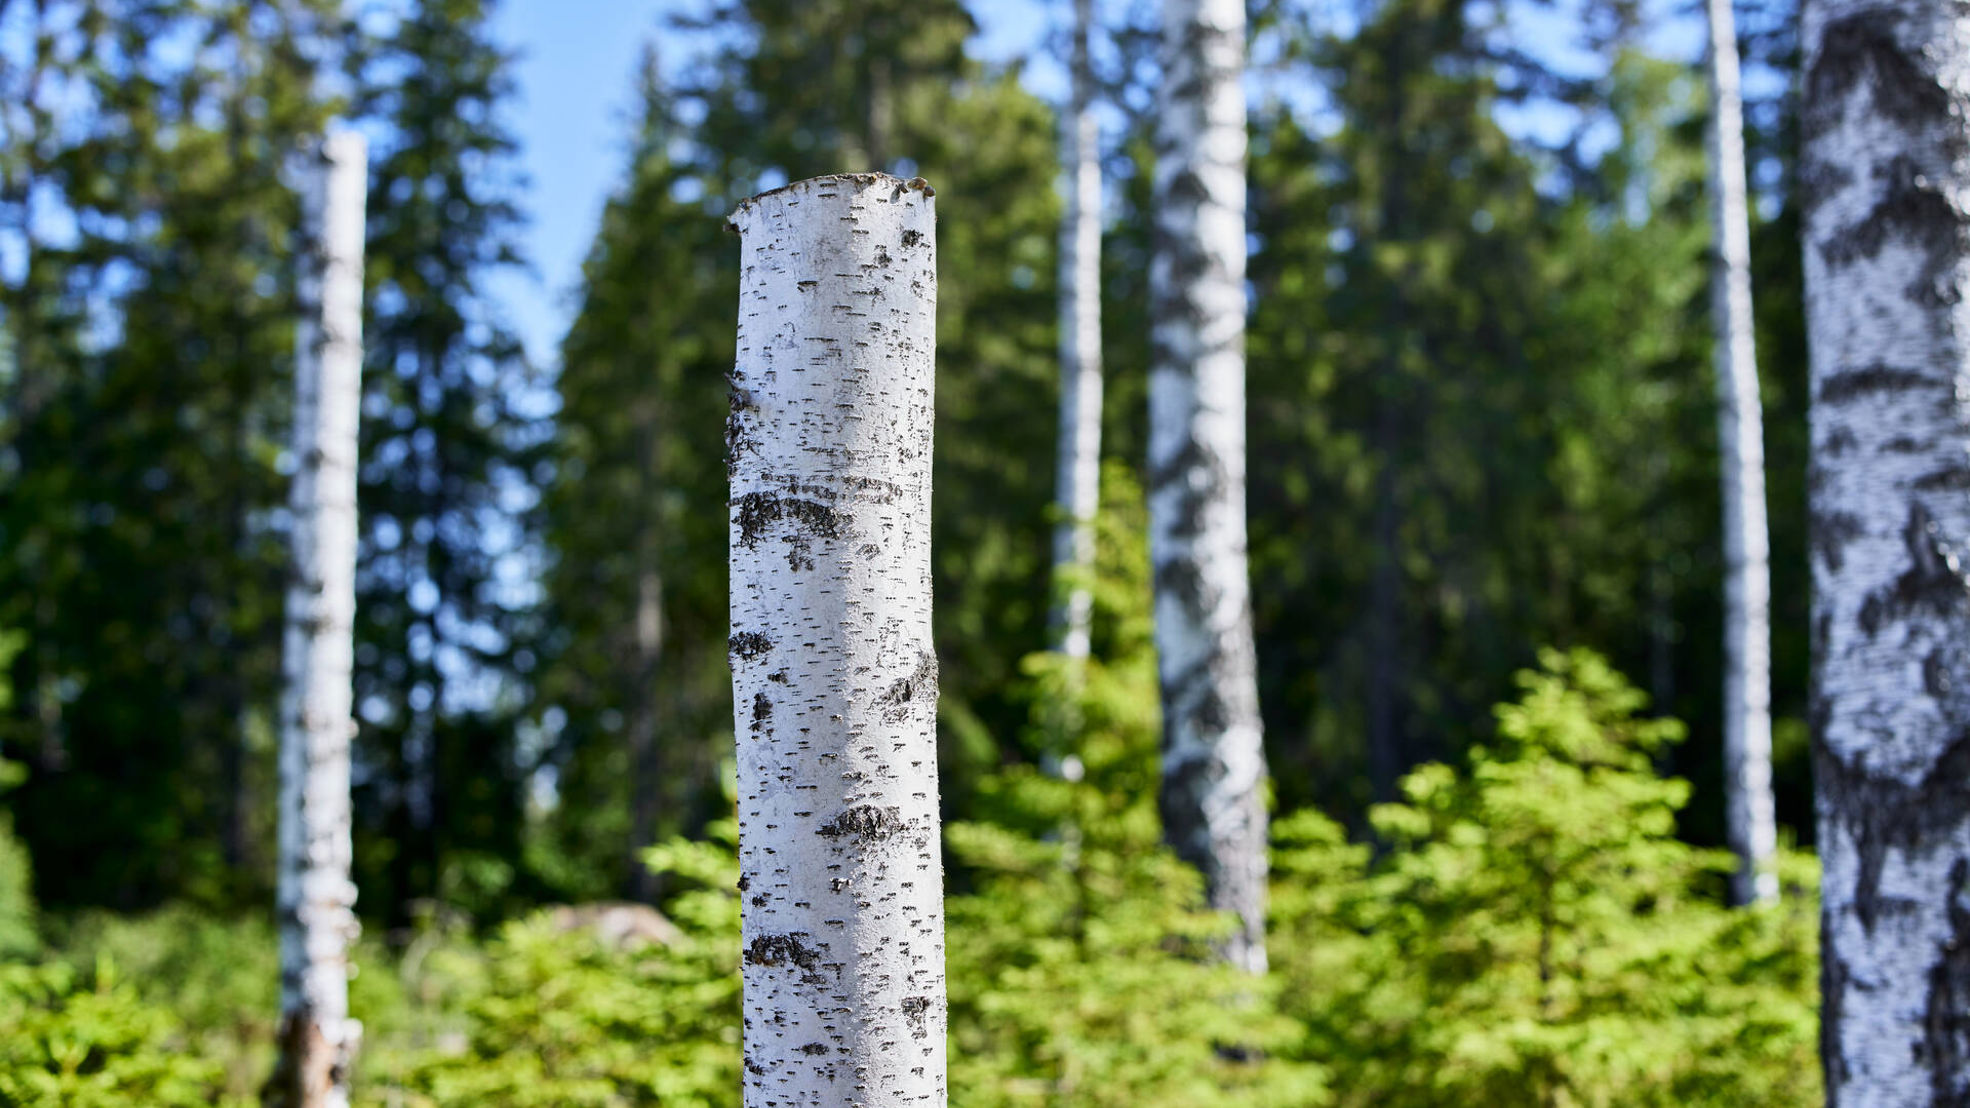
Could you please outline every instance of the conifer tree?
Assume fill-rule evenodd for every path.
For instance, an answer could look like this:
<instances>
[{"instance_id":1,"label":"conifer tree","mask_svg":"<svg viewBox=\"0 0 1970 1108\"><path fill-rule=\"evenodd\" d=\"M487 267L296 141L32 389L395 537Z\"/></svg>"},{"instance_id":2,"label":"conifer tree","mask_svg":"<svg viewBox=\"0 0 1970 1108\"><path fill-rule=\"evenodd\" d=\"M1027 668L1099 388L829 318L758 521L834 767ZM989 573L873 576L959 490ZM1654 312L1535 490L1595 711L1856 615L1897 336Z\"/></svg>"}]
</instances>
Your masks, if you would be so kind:
<instances>
[{"instance_id":1,"label":"conifer tree","mask_svg":"<svg viewBox=\"0 0 1970 1108\"><path fill-rule=\"evenodd\" d=\"M550 624L556 629L540 691L566 713L553 756L560 799L548 827L554 850L567 859L562 895L601 896L611 888L641 900L652 891L640 853L661 835L696 832L713 810L714 769L729 714L725 646L724 421L732 338L727 307L736 293L736 272L718 184L689 153L690 130L676 121L674 95L662 82L651 52L640 70L641 117L631 143L627 179L609 203L584 269L580 308L561 348L554 482L544 492L545 538L556 554L545 580Z\"/></svg>"},{"instance_id":2,"label":"conifer tree","mask_svg":"<svg viewBox=\"0 0 1970 1108\"><path fill-rule=\"evenodd\" d=\"M501 584L501 564L525 552L539 424L524 352L490 298L486 282L493 271L519 263L512 237L519 221L508 164L516 149L500 115L512 88L509 58L490 39L491 4L479 0L419 0L382 36L365 76L364 108L388 125L389 138L374 156L366 266L371 288L367 317L357 698L369 764L377 767L358 795L359 833L377 835L378 852L358 849L359 864L388 864L385 872L366 871L365 887L388 890L378 908L399 919L411 898L444 894L471 910L493 907L509 886L522 828L522 770L515 747L515 712L529 665L530 596Z\"/></svg>"},{"instance_id":3,"label":"conifer tree","mask_svg":"<svg viewBox=\"0 0 1970 1108\"><path fill-rule=\"evenodd\" d=\"M1866 0L1813 0L1802 11L1804 250L1811 374L1815 775L1822 865L1822 1055L1829 1103L1870 1106L1961 1104L1970 1089L1970 707L1970 575L1963 566L1970 527L1970 322L1960 304L1970 273L1965 73L1970 71L1970 13L1938 0L1885 5Z\"/></svg>"}]
</instances>

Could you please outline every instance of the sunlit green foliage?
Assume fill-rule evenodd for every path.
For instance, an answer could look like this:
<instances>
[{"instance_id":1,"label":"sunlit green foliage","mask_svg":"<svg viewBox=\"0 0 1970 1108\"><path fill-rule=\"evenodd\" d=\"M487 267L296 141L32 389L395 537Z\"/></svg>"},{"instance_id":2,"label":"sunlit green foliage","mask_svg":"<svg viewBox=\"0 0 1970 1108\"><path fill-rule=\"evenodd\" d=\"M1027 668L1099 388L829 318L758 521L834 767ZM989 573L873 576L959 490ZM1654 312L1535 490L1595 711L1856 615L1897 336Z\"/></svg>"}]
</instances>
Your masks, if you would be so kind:
<instances>
[{"instance_id":1,"label":"sunlit green foliage","mask_svg":"<svg viewBox=\"0 0 1970 1108\"><path fill-rule=\"evenodd\" d=\"M1316 812L1300 813L1278 826L1275 960L1291 1010L1306 1026L1305 1051L1333 1065L1343 1104L1795 1105L1816 1099L1816 908L1809 864L1790 864L1788 897L1771 907L1734 911L1724 905L1722 877L1733 864L1726 854L1695 849L1673 837L1676 812L1688 799L1688 785L1656 775L1651 762L1681 731L1672 720L1638 718L1643 699L1595 655L1581 652L1543 654L1541 671L1521 674L1522 699L1499 709L1496 739L1473 750L1467 770L1429 764L1404 779L1405 802L1376 807L1372 818L1387 852L1377 863Z\"/></svg>"},{"instance_id":2,"label":"sunlit green foliage","mask_svg":"<svg viewBox=\"0 0 1970 1108\"><path fill-rule=\"evenodd\" d=\"M508 924L484 948L443 948L432 956L449 963L435 970L459 985L453 1000L465 1019L453 1044L408 1057L403 1073L387 1075L363 1094L372 1104L485 1105L512 1108L649 1104L707 1106L735 1104L740 1086L736 828L728 822L714 825L710 842L671 841L648 852L652 867L690 886L666 904L678 933L664 942L616 943L590 929L568 926L548 912Z\"/></svg>"},{"instance_id":3,"label":"sunlit green foliage","mask_svg":"<svg viewBox=\"0 0 1970 1108\"><path fill-rule=\"evenodd\" d=\"M223 1069L217 1062L188 1051L184 1022L165 1004L145 1001L119 974L113 960L104 957L86 974L66 964L0 963L0 1106L7 1108L119 1108L145 1106L176 1108L240 1102L222 1098Z\"/></svg>"}]
</instances>

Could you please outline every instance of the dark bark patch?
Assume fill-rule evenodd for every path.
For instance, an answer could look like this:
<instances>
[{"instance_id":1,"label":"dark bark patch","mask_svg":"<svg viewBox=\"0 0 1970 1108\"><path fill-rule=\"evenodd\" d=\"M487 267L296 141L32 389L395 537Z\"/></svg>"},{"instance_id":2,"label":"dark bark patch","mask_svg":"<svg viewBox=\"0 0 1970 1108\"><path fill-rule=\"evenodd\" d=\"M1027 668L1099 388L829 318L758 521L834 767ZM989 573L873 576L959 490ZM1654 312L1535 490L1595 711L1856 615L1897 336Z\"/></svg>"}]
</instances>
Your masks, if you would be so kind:
<instances>
[{"instance_id":1,"label":"dark bark patch","mask_svg":"<svg viewBox=\"0 0 1970 1108\"><path fill-rule=\"evenodd\" d=\"M755 492L743 495L737 503L740 547L753 549L771 526L784 521L792 521L795 526L790 537L789 565L796 571L813 568L814 563L808 555L811 539L836 539L841 533L841 515L833 506L809 499Z\"/></svg>"},{"instance_id":2,"label":"dark bark patch","mask_svg":"<svg viewBox=\"0 0 1970 1108\"><path fill-rule=\"evenodd\" d=\"M828 838L849 838L880 841L906 828L898 807L857 806L843 811L816 830L816 834Z\"/></svg>"},{"instance_id":3,"label":"dark bark patch","mask_svg":"<svg viewBox=\"0 0 1970 1108\"><path fill-rule=\"evenodd\" d=\"M798 1048L801 1053L810 1056L818 1056L827 1054L829 1049L826 1045L818 1042L811 1042Z\"/></svg>"},{"instance_id":4,"label":"dark bark patch","mask_svg":"<svg viewBox=\"0 0 1970 1108\"><path fill-rule=\"evenodd\" d=\"M922 234L914 229L906 229L901 236L901 245L905 248L912 248L918 246L923 240Z\"/></svg>"},{"instance_id":5,"label":"dark bark patch","mask_svg":"<svg viewBox=\"0 0 1970 1108\"><path fill-rule=\"evenodd\" d=\"M763 691L755 693L752 709L749 730L755 736L761 734L769 724L773 711L773 703Z\"/></svg>"},{"instance_id":6,"label":"dark bark patch","mask_svg":"<svg viewBox=\"0 0 1970 1108\"><path fill-rule=\"evenodd\" d=\"M1950 389L1951 383L1926 373L1876 363L1865 367L1830 374L1821 385L1816 398L1818 403L1833 406L1844 405L1862 397L1881 395L1897 395L1921 389Z\"/></svg>"},{"instance_id":7,"label":"dark bark patch","mask_svg":"<svg viewBox=\"0 0 1970 1108\"><path fill-rule=\"evenodd\" d=\"M750 661L768 652L772 647L772 642L766 635L756 632L739 632L731 636L728 641L728 657L741 661Z\"/></svg>"},{"instance_id":8,"label":"dark bark patch","mask_svg":"<svg viewBox=\"0 0 1970 1108\"><path fill-rule=\"evenodd\" d=\"M1959 464L1949 465L1924 475L1913 482L1912 487L1918 491L1942 491L1955 492L1970 490L1970 465Z\"/></svg>"},{"instance_id":9,"label":"dark bark patch","mask_svg":"<svg viewBox=\"0 0 1970 1108\"><path fill-rule=\"evenodd\" d=\"M1864 631L1876 635L1884 622L1902 619L1918 611L1946 615L1961 609L1970 599L1970 585L1957 554L1948 547L1938 524L1920 502L1913 504L1902 535L1910 557L1910 565L1889 588L1874 591L1864 600L1859 617Z\"/></svg>"},{"instance_id":10,"label":"dark bark patch","mask_svg":"<svg viewBox=\"0 0 1970 1108\"><path fill-rule=\"evenodd\" d=\"M1214 783L1225 775L1224 767L1215 756L1205 756L1177 766L1167 765L1161 777L1158 800L1165 831L1165 839L1179 858L1198 869L1204 877L1207 889L1217 889L1224 878L1218 855L1213 848L1210 825L1206 817L1205 801ZM1172 721L1165 721L1164 750L1171 749Z\"/></svg>"},{"instance_id":11,"label":"dark bark patch","mask_svg":"<svg viewBox=\"0 0 1970 1108\"><path fill-rule=\"evenodd\" d=\"M1897 157L1875 171L1882 185L1880 197L1866 215L1859 220L1830 234L1820 245L1821 255L1830 266L1845 266L1862 259L1874 257L1891 238L1899 238L1923 247L1928 255L1923 274L1907 291L1927 303L1951 294L1934 288L1939 271L1949 268L1962 247L1967 219L1940 187L1941 182L1926 174L1912 158Z\"/></svg>"},{"instance_id":12,"label":"dark bark patch","mask_svg":"<svg viewBox=\"0 0 1970 1108\"><path fill-rule=\"evenodd\" d=\"M897 680L880 696L879 703L885 706L884 717L888 722L898 722L906 716L913 701L928 701L934 706L939 690L939 674L937 658L933 652L925 651L920 654L917 667L907 676Z\"/></svg>"},{"instance_id":13,"label":"dark bark patch","mask_svg":"<svg viewBox=\"0 0 1970 1108\"><path fill-rule=\"evenodd\" d=\"M744 1059L745 1069L750 1073L756 1076L765 1076L767 1071L749 1056Z\"/></svg>"},{"instance_id":14,"label":"dark bark patch","mask_svg":"<svg viewBox=\"0 0 1970 1108\"><path fill-rule=\"evenodd\" d=\"M748 452L757 452L758 443L751 435L748 413L756 411L757 406L752 393L734 383L729 388L729 405L724 434L728 475L735 470L740 456Z\"/></svg>"},{"instance_id":15,"label":"dark bark patch","mask_svg":"<svg viewBox=\"0 0 1970 1108\"><path fill-rule=\"evenodd\" d=\"M1810 544L1814 552L1831 571L1837 572L1843 567L1845 547L1864 533L1862 523L1858 516L1844 512L1816 512L1809 517Z\"/></svg>"},{"instance_id":16,"label":"dark bark patch","mask_svg":"<svg viewBox=\"0 0 1970 1108\"><path fill-rule=\"evenodd\" d=\"M1943 944L1938 961L1930 972L1921 1042L1915 1048L1915 1062L1930 1071L1934 1105L1962 1105L1970 1102L1970 1018L1970 914L1961 901L1970 876L1970 863L1958 858L1949 873L1946 908L1950 925L1950 939Z\"/></svg>"},{"instance_id":17,"label":"dark bark patch","mask_svg":"<svg viewBox=\"0 0 1970 1108\"><path fill-rule=\"evenodd\" d=\"M766 935L755 938L746 949L743 959L748 963L765 967L774 967L790 964L802 970L812 970L819 965L820 953L804 944L801 932L781 935Z\"/></svg>"},{"instance_id":18,"label":"dark bark patch","mask_svg":"<svg viewBox=\"0 0 1970 1108\"><path fill-rule=\"evenodd\" d=\"M900 1007L912 1031L913 1038L924 1039L928 1037L928 1014L930 1006L930 998L923 996L912 996L903 998Z\"/></svg>"},{"instance_id":19,"label":"dark bark patch","mask_svg":"<svg viewBox=\"0 0 1970 1108\"><path fill-rule=\"evenodd\" d=\"M1839 1036L1849 973L1845 962L1834 955L1829 917L1822 912L1820 934L1821 966L1820 972L1821 1014L1819 1038L1827 1108L1838 1108L1839 1094L1846 1082L1847 1068L1840 1047Z\"/></svg>"},{"instance_id":20,"label":"dark bark patch","mask_svg":"<svg viewBox=\"0 0 1970 1108\"><path fill-rule=\"evenodd\" d=\"M1808 135L1820 134L1838 120L1846 98L1866 80L1877 113L1905 125L1916 126L1948 120L1950 95L1935 76L1925 72L1915 57L1902 47L1896 33L1905 18L1900 12L1878 8L1830 21L1822 30L1818 53L1805 77L1803 124Z\"/></svg>"},{"instance_id":21,"label":"dark bark patch","mask_svg":"<svg viewBox=\"0 0 1970 1108\"><path fill-rule=\"evenodd\" d=\"M1930 849L1970 821L1970 733L1961 734L1943 751L1920 781L1912 786L1890 777L1877 776L1836 756L1824 743L1824 722L1821 718L1815 740L1815 775L1824 810L1853 837L1858 858L1858 874L1853 895L1854 911L1870 933L1886 907L1878 888L1888 852Z\"/></svg>"},{"instance_id":22,"label":"dark bark patch","mask_svg":"<svg viewBox=\"0 0 1970 1108\"><path fill-rule=\"evenodd\" d=\"M737 887L740 892L748 891L750 887L750 876L742 874L739 878L737 883Z\"/></svg>"}]
</instances>

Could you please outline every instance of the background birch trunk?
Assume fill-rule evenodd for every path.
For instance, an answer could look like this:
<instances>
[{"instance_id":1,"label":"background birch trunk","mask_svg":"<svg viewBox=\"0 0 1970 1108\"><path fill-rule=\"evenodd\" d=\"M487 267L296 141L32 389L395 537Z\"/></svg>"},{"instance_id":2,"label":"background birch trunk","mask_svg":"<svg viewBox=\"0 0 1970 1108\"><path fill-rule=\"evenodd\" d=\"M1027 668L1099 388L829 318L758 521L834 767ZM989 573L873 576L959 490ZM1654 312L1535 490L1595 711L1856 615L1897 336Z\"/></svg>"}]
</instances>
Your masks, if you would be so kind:
<instances>
[{"instance_id":1,"label":"background birch trunk","mask_svg":"<svg viewBox=\"0 0 1970 1108\"><path fill-rule=\"evenodd\" d=\"M1261 791L1265 774L1247 564L1244 370L1246 190L1245 23L1243 0L1166 0L1163 10L1163 71L1154 184L1156 233L1151 269L1152 357L1149 396L1148 484L1156 641L1163 716L1161 807L1166 836L1176 852L1203 872L1211 905L1237 915L1241 925L1225 948L1229 960L1256 973L1265 970L1266 819Z\"/></svg>"},{"instance_id":2,"label":"background birch trunk","mask_svg":"<svg viewBox=\"0 0 1970 1108\"><path fill-rule=\"evenodd\" d=\"M731 659L738 757L747 1105L944 1105L946 1098L944 936L936 750L937 663L931 635L930 516L936 293L933 190L879 173L810 179L749 199L731 217L742 238L741 300L728 443L731 474Z\"/></svg>"},{"instance_id":3,"label":"background birch trunk","mask_svg":"<svg viewBox=\"0 0 1970 1108\"><path fill-rule=\"evenodd\" d=\"M294 569L287 596L284 648L285 688L281 711L277 911L281 972L280 1056L266 1092L266 1103L291 1108L340 1108L348 1103L348 1074L361 1027L348 1017L348 949L358 930L353 910L350 744L356 729L352 710L363 262L367 165L365 140L351 131L328 135L306 181L293 441L297 468L290 497Z\"/></svg>"},{"instance_id":4,"label":"background birch trunk","mask_svg":"<svg viewBox=\"0 0 1970 1108\"><path fill-rule=\"evenodd\" d=\"M1770 761L1770 579L1761 400L1755 357L1749 226L1739 68L1732 0L1706 0L1710 45L1708 64L1713 96L1708 143L1713 246L1711 288L1718 398L1724 566L1724 745L1727 835L1740 866L1732 880L1732 899L1739 904L1775 899L1779 887L1772 865L1776 844Z\"/></svg>"},{"instance_id":5,"label":"background birch trunk","mask_svg":"<svg viewBox=\"0 0 1970 1108\"><path fill-rule=\"evenodd\" d=\"M1090 650L1091 578L1095 553L1094 518L1098 510L1103 386L1100 289L1102 185L1098 123L1094 114L1090 46L1093 0L1075 0L1071 59L1072 91L1064 138L1068 191L1060 245L1060 344L1061 384L1055 532L1053 554L1056 606L1052 616L1056 650L1075 660L1086 658Z\"/></svg>"},{"instance_id":6,"label":"background birch trunk","mask_svg":"<svg viewBox=\"0 0 1970 1108\"><path fill-rule=\"evenodd\" d=\"M1803 11L1802 201L1811 382L1815 777L1822 865L1822 1051L1829 1105L1862 1106L1962 1104L1970 1099L1970 581L1963 564L1970 531L1970 312L1963 295L1970 276L1970 135L1970 10L1945 0L1809 0Z\"/></svg>"}]
</instances>

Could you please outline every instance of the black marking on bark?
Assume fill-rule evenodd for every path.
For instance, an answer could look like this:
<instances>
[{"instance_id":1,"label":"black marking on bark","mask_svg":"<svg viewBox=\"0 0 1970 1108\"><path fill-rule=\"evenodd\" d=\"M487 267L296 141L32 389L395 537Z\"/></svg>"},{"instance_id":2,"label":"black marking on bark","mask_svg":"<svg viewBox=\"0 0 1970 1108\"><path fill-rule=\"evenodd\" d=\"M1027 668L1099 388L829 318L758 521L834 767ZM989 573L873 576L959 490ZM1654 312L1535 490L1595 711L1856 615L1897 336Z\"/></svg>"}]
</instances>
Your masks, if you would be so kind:
<instances>
[{"instance_id":1,"label":"black marking on bark","mask_svg":"<svg viewBox=\"0 0 1970 1108\"><path fill-rule=\"evenodd\" d=\"M1813 550L1831 571L1837 572L1843 567L1845 547L1864 533L1862 521L1855 514L1843 512L1815 512L1809 518L1809 541Z\"/></svg>"},{"instance_id":2,"label":"black marking on bark","mask_svg":"<svg viewBox=\"0 0 1970 1108\"><path fill-rule=\"evenodd\" d=\"M1935 305L1954 303L1961 295L1952 278L1955 261L1965 248L1970 220L1949 198L1936 179L1926 174L1914 160L1904 156L1893 159L1875 171L1882 185L1879 199L1863 218L1828 235L1820 244L1820 254L1830 266L1845 266L1862 259L1875 257L1892 236L1922 248L1927 256L1918 278L1905 291L1920 303Z\"/></svg>"},{"instance_id":3,"label":"black marking on bark","mask_svg":"<svg viewBox=\"0 0 1970 1108\"><path fill-rule=\"evenodd\" d=\"M901 245L905 248L912 248L920 244L923 238L920 232L914 229L905 229L901 236Z\"/></svg>"},{"instance_id":4,"label":"black marking on bark","mask_svg":"<svg viewBox=\"0 0 1970 1108\"><path fill-rule=\"evenodd\" d=\"M728 476L736 471L738 460L742 454L749 452L757 453L758 442L751 437L747 414L758 409L751 391L738 386L735 380L728 375L729 387L729 405L724 435L726 451L725 458Z\"/></svg>"},{"instance_id":5,"label":"black marking on bark","mask_svg":"<svg viewBox=\"0 0 1970 1108\"><path fill-rule=\"evenodd\" d=\"M756 693L753 701L750 726L750 732L756 736L762 733L770 721L773 711L773 703L762 690Z\"/></svg>"},{"instance_id":6,"label":"black marking on bark","mask_svg":"<svg viewBox=\"0 0 1970 1108\"><path fill-rule=\"evenodd\" d=\"M1970 490L1970 465L1958 463L1949 465L1924 475L1912 483L1912 488L1918 491L1945 491L1952 492Z\"/></svg>"},{"instance_id":7,"label":"black marking on bark","mask_svg":"<svg viewBox=\"0 0 1970 1108\"><path fill-rule=\"evenodd\" d=\"M1205 799L1216 781L1226 774L1221 760L1213 752L1179 765L1170 765L1166 756L1165 771L1161 776L1158 799L1167 841L1177 856L1202 872L1207 889L1216 889L1222 882L1224 876L1217 851L1212 849L1211 828L1205 816ZM1172 723L1166 720L1164 727L1164 748L1166 755L1171 748Z\"/></svg>"},{"instance_id":8,"label":"black marking on bark","mask_svg":"<svg viewBox=\"0 0 1970 1108\"><path fill-rule=\"evenodd\" d=\"M743 874L738 878L737 887L740 892L748 891L750 887L750 876Z\"/></svg>"},{"instance_id":9,"label":"black marking on bark","mask_svg":"<svg viewBox=\"0 0 1970 1108\"><path fill-rule=\"evenodd\" d=\"M1807 136L1817 135L1837 123L1845 106L1844 99L1868 76L1875 112L1896 122L1914 126L1948 120L1950 95L1935 76L1927 74L1897 39L1896 31L1905 18L1900 12L1877 8L1828 22L1820 33L1819 50L1805 78L1802 119Z\"/></svg>"},{"instance_id":10,"label":"black marking on bark","mask_svg":"<svg viewBox=\"0 0 1970 1108\"><path fill-rule=\"evenodd\" d=\"M884 716L888 722L898 722L907 716L911 703L917 701L928 701L934 705L939 691L939 674L937 658L933 652L925 651L920 654L917 666L909 675L894 682L879 698L879 703L885 705Z\"/></svg>"},{"instance_id":11,"label":"black marking on bark","mask_svg":"<svg viewBox=\"0 0 1970 1108\"><path fill-rule=\"evenodd\" d=\"M1941 649L1930 651L1924 658L1922 665L1923 682L1925 690L1931 697L1943 697L1949 693L1951 682L1951 668L1950 661Z\"/></svg>"},{"instance_id":12,"label":"black marking on bark","mask_svg":"<svg viewBox=\"0 0 1970 1108\"><path fill-rule=\"evenodd\" d=\"M801 1053L811 1056L820 1056L828 1053L829 1049L826 1045L818 1042L813 1042L804 1045L798 1048Z\"/></svg>"},{"instance_id":13,"label":"black marking on bark","mask_svg":"<svg viewBox=\"0 0 1970 1108\"><path fill-rule=\"evenodd\" d=\"M1930 971L1923 1026L1923 1035L1914 1052L1916 1063L1930 1070L1933 1105L1962 1105L1970 1102L1965 1077L1970 1074L1970 911L1961 903L1966 883L1970 878L1970 864L1960 858L1951 866L1945 903L1951 937L1942 944L1938 961Z\"/></svg>"},{"instance_id":14,"label":"black marking on bark","mask_svg":"<svg viewBox=\"0 0 1970 1108\"><path fill-rule=\"evenodd\" d=\"M914 1038L925 1039L928 1035L927 1017L930 1006L930 998L923 996L912 996L903 998L900 1007L911 1029Z\"/></svg>"},{"instance_id":15,"label":"black marking on bark","mask_svg":"<svg viewBox=\"0 0 1970 1108\"><path fill-rule=\"evenodd\" d=\"M1863 603L1858 617L1867 634L1875 635L1885 621L1902 619L1915 612L1927 611L1943 617L1960 609L1970 600L1970 585L1957 554L1949 549L1937 523L1920 502L1911 505L1909 519L1902 533L1911 563L1890 587L1872 592Z\"/></svg>"},{"instance_id":16,"label":"black marking on bark","mask_svg":"<svg viewBox=\"0 0 1970 1108\"><path fill-rule=\"evenodd\" d=\"M762 633L754 632L739 632L731 636L728 641L728 656L733 659L744 661L750 661L768 652L772 647L772 641Z\"/></svg>"},{"instance_id":17,"label":"black marking on bark","mask_svg":"<svg viewBox=\"0 0 1970 1108\"><path fill-rule=\"evenodd\" d=\"M749 898L752 905L756 907L763 907L769 902L770 898L768 894L762 892Z\"/></svg>"},{"instance_id":18,"label":"black marking on bark","mask_svg":"<svg viewBox=\"0 0 1970 1108\"><path fill-rule=\"evenodd\" d=\"M1850 428L1840 426L1829 433L1821 452L1828 457L1840 457L1858 445L1858 440ZM1814 480L1818 480L1820 476L1815 466Z\"/></svg>"},{"instance_id":19,"label":"black marking on bark","mask_svg":"<svg viewBox=\"0 0 1970 1108\"><path fill-rule=\"evenodd\" d=\"M769 674L767 679L771 682L785 685L790 684L788 673L784 670L780 670Z\"/></svg>"},{"instance_id":20,"label":"black marking on bark","mask_svg":"<svg viewBox=\"0 0 1970 1108\"><path fill-rule=\"evenodd\" d=\"M1826 1108L1838 1108L1839 1095L1846 1082L1847 1068L1840 1047L1840 1030L1844 1012L1844 1000L1849 974L1846 962L1834 955L1831 921L1827 913L1822 911L1820 933L1821 966L1820 970L1821 1012L1819 1040L1824 1079Z\"/></svg>"},{"instance_id":21,"label":"black marking on bark","mask_svg":"<svg viewBox=\"0 0 1970 1108\"><path fill-rule=\"evenodd\" d=\"M1821 385L1816 398L1818 403L1829 405L1844 405L1862 397L1884 394L1893 395L1921 389L1949 389L1952 383L1923 372L1876 363L1865 367L1830 374Z\"/></svg>"},{"instance_id":22,"label":"black marking on bark","mask_svg":"<svg viewBox=\"0 0 1970 1108\"><path fill-rule=\"evenodd\" d=\"M803 933L791 933L782 935L766 935L755 938L746 949L744 959L747 963L767 967L774 967L791 964L803 970L812 970L819 964L820 953L802 943Z\"/></svg>"},{"instance_id":23,"label":"black marking on bark","mask_svg":"<svg viewBox=\"0 0 1970 1108\"><path fill-rule=\"evenodd\" d=\"M809 499L754 492L743 495L737 504L741 546L752 549L769 527L784 520L791 520L807 535L831 540L840 536L841 514L832 506Z\"/></svg>"},{"instance_id":24,"label":"black marking on bark","mask_svg":"<svg viewBox=\"0 0 1970 1108\"><path fill-rule=\"evenodd\" d=\"M900 808L894 807L859 806L844 810L818 829L815 834L829 838L853 838L871 840L881 840L905 829L906 823L900 818Z\"/></svg>"},{"instance_id":25,"label":"black marking on bark","mask_svg":"<svg viewBox=\"0 0 1970 1108\"><path fill-rule=\"evenodd\" d=\"M744 1058L744 1065L747 1071L757 1076L765 1076L767 1071L750 1057Z\"/></svg>"},{"instance_id":26,"label":"black marking on bark","mask_svg":"<svg viewBox=\"0 0 1970 1108\"><path fill-rule=\"evenodd\" d=\"M1825 744L1823 720L1815 736L1815 777L1829 819L1842 825L1854 841L1858 870L1853 897L1854 911L1870 934L1885 906L1878 890L1888 851L1892 849L1908 852L1934 849L1970 820L1970 731L1956 737L1913 786L1890 777L1877 776L1836 756Z\"/></svg>"}]
</instances>

